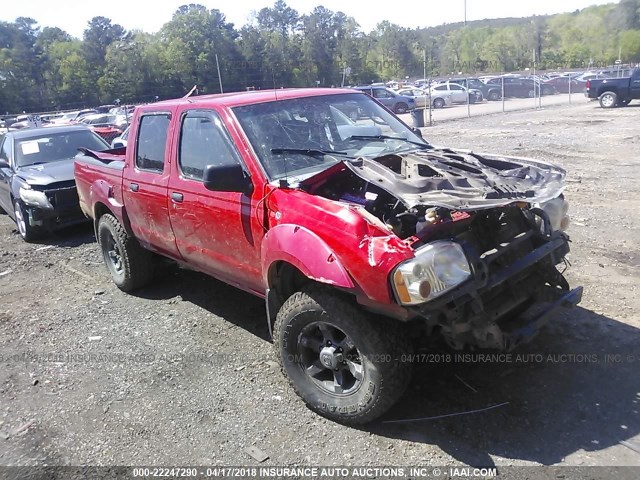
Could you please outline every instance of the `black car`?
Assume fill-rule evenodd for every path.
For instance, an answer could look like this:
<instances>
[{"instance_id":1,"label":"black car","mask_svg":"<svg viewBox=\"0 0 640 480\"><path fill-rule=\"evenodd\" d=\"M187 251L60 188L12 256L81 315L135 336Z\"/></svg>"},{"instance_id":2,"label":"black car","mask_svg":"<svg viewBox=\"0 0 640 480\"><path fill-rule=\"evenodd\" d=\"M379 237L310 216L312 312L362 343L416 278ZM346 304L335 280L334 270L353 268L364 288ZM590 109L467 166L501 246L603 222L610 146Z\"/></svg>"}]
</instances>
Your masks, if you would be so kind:
<instances>
[{"instance_id":1,"label":"black car","mask_svg":"<svg viewBox=\"0 0 640 480\"><path fill-rule=\"evenodd\" d=\"M82 147L94 150L105 150L109 148L107 143L85 126L68 126L35 128L8 132L0 137L0 205L15 222L23 239L29 242L49 231L86 220L80 209L74 177L74 157Z\"/></svg>"},{"instance_id":2,"label":"black car","mask_svg":"<svg viewBox=\"0 0 640 480\"><path fill-rule=\"evenodd\" d=\"M511 76L505 76L491 79L486 83L491 87L495 87L502 88L502 83L504 80L504 97L533 98L539 96L540 94L541 83L538 81L531 78ZM552 95L558 93L553 86L542 84L542 95Z\"/></svg>"}]
</instances>

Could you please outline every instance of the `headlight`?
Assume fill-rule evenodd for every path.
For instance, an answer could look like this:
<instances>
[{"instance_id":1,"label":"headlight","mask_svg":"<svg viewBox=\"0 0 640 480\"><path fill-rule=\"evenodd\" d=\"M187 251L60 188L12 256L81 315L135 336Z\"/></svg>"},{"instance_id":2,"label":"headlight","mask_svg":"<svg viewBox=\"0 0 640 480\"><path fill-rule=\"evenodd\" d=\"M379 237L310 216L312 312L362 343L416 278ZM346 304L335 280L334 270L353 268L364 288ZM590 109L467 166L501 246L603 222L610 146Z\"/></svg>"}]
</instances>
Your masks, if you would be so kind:
<instances>
[{"instance_id":1,"label":"headlight","mask_svg":"<svg viewBox=\"0 0 640 480\"><path fill-rule=\"evenodd\" d=\"M423 303L438 297L462 283L472 275L469 264L462 248L459 244L446 241L436 241L418 249L415 257L400 264L394 271L392 275L392 282L397 300L404 305L413 305Z\"/></svg>"},{"instance_id":2,"label":"headlight","mask_svg":"<svg viewBox=\"0 0 640 480\"><path fill-rule=\"evenodd\" d=\"M550 225L553 231L560 230L564 231L568 228L570 220L567 214L569 208L569 204L562 195L551 200L536 206L542 209L547 215L550 221Z\"/></svg>"},{"instance_id":3,"label":"headlight","mask_svg":"<svg viewBox=\"0 0 640 480\"><path fill-rule=\"evenodd\" d=\"M34 206L46 209L53 209L53 207L47 198L44 192L33 190L29 187L20 187L19 192L20 198L25 204L30 206Z\"/></svg>"}]
</instances>

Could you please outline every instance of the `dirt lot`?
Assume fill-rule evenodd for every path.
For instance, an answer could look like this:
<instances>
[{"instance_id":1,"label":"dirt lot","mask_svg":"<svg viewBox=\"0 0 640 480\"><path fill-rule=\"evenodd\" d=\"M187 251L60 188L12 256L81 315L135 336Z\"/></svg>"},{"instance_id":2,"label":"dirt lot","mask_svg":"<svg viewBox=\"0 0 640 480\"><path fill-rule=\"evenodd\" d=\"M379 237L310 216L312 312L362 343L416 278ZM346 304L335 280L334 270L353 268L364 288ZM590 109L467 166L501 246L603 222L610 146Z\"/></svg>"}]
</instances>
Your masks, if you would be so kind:
<instances>
[{"instance_id":1,"label":"dirt lot","mask_svg":"<svg viewBox=\"0 0 640 480\"><path fill-rule=\"evenodd\" d=\"M90 228L72 229L41 245L23 243L7 215L0 218L0 464L27 465L200 464L257 465L244 449L254 444L269 456L266 465L453 465L640 465L640 412L640 109L640 105L608 111L585 103L576 106L496 115L439 124L424 131L431 143L539 158L561 164L570 172L567 193L573 217L569 283L586 287L582 307L560 314L532 343L498 362L477 358L453 363L447 352L425 358L403 400L380 421L358 430L329 422L309 411L287 386L273 360L262 301L202 275L173 268L164 269L154 285L132 296L119 292L109 279ZM436 416L444 418L402 422L398 420ZM445 416L492 407L496 408L460 416Z\"/></svg>"}]
</instances>

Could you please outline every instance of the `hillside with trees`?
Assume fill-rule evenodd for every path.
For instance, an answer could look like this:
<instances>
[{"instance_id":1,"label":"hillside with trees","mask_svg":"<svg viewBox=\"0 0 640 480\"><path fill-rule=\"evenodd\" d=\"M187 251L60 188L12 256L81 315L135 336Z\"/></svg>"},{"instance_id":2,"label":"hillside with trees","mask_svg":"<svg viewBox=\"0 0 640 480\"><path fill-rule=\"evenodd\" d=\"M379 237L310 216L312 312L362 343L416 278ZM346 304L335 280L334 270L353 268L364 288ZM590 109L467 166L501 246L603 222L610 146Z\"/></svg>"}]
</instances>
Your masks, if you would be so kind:
<instances>
[{"instance_id":1,"label":"hillside with trees","mask_svg":"<svg viewBox=\"0 0 640 480\"><path fill-rule=\"evenodd\" d=\"M369 33L363 32L355 19L321 6L304 15L289 7L284 0L277 0L273 6L258 11L251 23L239 28L228 22L223 12L196 4L182 5L156 34L130 31L104 17L96 17L87 23L82 39L74 38L59 28L39 27L34 19L21 17L12 22L0 22L0 112L14 113L68 109L113 102L131 103L182 96L197 84L199 93L220 93L220 83L225 91L303 86L339 86L410 77L432 76L454 73L503 72L530 68L535 60L538 69L582 68L612 64L619 57L626 62L640 62L640 0L628 0L557 15L486 20L427 28L409 29L383 20Z\"/></svg>"}]
</instances>

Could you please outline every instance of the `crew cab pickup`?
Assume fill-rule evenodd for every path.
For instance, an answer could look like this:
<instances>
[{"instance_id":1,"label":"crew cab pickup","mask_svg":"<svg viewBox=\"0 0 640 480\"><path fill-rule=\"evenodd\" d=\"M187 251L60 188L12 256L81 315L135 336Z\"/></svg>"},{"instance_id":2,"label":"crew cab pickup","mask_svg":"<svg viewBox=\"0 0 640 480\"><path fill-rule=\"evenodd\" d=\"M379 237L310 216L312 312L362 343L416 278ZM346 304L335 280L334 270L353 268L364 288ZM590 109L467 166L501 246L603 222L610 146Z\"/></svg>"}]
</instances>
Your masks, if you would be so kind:
<instances>
[{"instance_id":1,"label":"crew cab pickup","mask_svg":"<svg viewBox=\"0 0 640 480\"><path fill-rule=\"evenodd\" d=\"M635 99L640 99L640 68L636 68L631 73L630 77L618 78L608 78L601 80L587 80L585 95L589 98L594 99L598 99L602 108L613 108L617 106L625 106Z\"/></svg>"},{"instance_id":2,"label":"crew cab pickup","mask_svg":"<svg viewBox=\"0 0 640 480\"><path fill-rule=\"evenodd\" d=\"M414 350L438 337L454 348L510 349L531 338L558 308L579 303L583 289L572 290L557 267L569 251L567 203L563 195L564 169L542 162L433 146L373 98L356 90L315 88L247 92L164 101L135 109L127 147L101 152L86 150L75 159L75 175L82 211L94 221L96 236L110 275L120 290L131 291L152 281L155 261L159 255L265 298L268 325L279 361L296 392L313 410L348 425L369 422L384 413L401 397L410 379ZM344 114L355 106L359 114L355 120Z\"/></svg>"}]
</instances>

